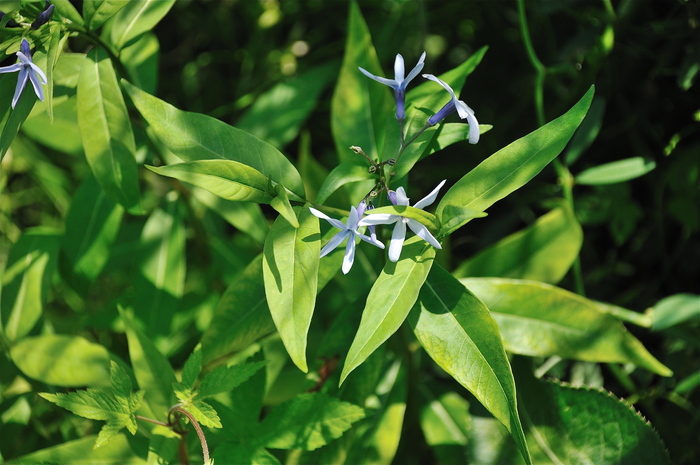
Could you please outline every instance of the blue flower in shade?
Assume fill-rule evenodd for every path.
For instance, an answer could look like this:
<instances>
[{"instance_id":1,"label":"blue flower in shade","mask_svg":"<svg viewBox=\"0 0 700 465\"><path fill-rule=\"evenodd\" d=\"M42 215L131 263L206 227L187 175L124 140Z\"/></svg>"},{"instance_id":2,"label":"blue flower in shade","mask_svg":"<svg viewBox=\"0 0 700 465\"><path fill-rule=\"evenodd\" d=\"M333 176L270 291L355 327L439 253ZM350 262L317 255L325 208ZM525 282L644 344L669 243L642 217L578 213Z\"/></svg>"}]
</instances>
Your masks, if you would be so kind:
<instances>
[{"instance_id":1,"label":"blue flower in shade","mask_svg":"<svg viewBox=\"0 0 700 465\"><path fill-rule=\"evenodd\" d=\"M424 51L417 64L404 79L405 71L403 55L397 54L394 65L395 79L389 79L373 75L364 69L360 67L359 70L368 77L374 80L390 87L394 89L396 104L396 119L402 121L405 119L405 100L406 88L410 81L416 77L423 68L426 55Z\"/></svg>"},{"instance_id":2,"label":"blue flower in shade","mask_svg":"<svg viewBox=\"0 0 700 465\"><path fill-rule=\"evenodd\" d=\"M390 243L388 255L390 260L394 262L398 261L405 238L407 227L411 229L415 234L436 248L441 249L441 245L439 243L430 232L425 225L413 219L393 214L380 214L379 213L366 216L360 221L359 226L365 226L383 224L395 224ZM409 200L402 186L395 191L390 191L388 197L392 204L399 206L409 206ZM443 180L430 194L419 201L413 207L421 209L432 204L435 200L441 187L445 184L446 180Z\"/></svg>"},{"instance_id":3,"label":"blue flower in shade","mask_svg":"<svg viewBox=\"0 0 700 465\"><path fill-rule=\"evenodd\" d=\"M436 114L429 118L427 125L432 126L443 120L448 115L456 111L461 119L466 119L469 125L469 143L474 144L478 142L480 134L479 125L474 112L466 103L458 99L453 90L448 84L431 74L423 74L423 77L436 82L451 94L451 100L440 109Z\"/></svg>"},{"instance_id":4,"label":"blue flower in shade","mask_svg":"<svg viewBox=\"0 0 700 465\"><path fill-rule=\"evenodd\" d=\"M30 46L26 39L22 39L21 49L17 54L19 62L10 66L0 67L0 73L9 73L19 71L18 80L12 102L11 106L14 109L25 87L28 80L30 80L34 88L34 90L38 98L43 101L44 96L42 87L39 79L40 77L43 84L47 83L46 77L42 70L35 64L32 61Z\"/></svg>"},{"instance_id":5,"label":"blue flower in shade","mask_svg":"<svg viewBox=\"0 0 700 465\"><path fill-rule=\"evenodd\" d=\"M323 257L329 253L337 247L347 238L347 242L342 267L343 274L348 274L353 264L356 246L356 237L383 249L385 248L384 244L377 240L373 230L371 236L362 235L358 230L360 220L367 206L363 200L356 208L352 205L348 219L346 224L339 220L331 218L314 208L310 208L311 213L317 217L326 220L333 226L341 230L321 249L320 257Z\"/></svg>"}]
</instances>

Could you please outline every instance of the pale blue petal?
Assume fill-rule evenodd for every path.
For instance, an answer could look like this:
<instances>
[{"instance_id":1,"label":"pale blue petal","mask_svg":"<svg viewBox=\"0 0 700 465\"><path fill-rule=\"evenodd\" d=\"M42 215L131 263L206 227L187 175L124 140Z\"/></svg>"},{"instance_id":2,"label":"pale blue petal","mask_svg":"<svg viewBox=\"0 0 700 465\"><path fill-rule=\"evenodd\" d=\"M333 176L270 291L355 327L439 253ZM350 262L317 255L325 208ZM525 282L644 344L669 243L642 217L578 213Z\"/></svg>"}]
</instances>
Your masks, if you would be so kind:
<instances>
[{"instance_id":1,"label":"pale blue petal","mask_svg":"<svg viewBox=\"0 0 700 465\"><path fill-rule=\"evenodd\" d=\"M29 63L29 66L41 77L43 84L47 84L47 79L44 73L41 69L40 67L33 63Z\"/></svg>"},{"instance_id":2,"label":"pale blue petal","mask_svg":"<svg viewBox=\"0 0 700 465\"><path fill-rule=\"evenodd\" d=\"M446 180L443 180L431 193L419 201L414 205L415 208L422 209L427 206L431 205L436 199L440 189L445 184Z\"/></svg>"},{"instance_id":3,"label":"pale blue petal","mask_svg":"<svg viewBox=\"0 0 700 465\"><path fill-rule=\"evenodd\" d=\"M479 141L480 133L479 124L474 114L470 114L467 118L468 123L470 127L469 136L469 144L475 144Z\"/></svg>"},{"instance_id":4,"label":"pale blue petal","mask_svg":"<svg viewBox=\"0 0 700 465\"><path fill-rule=\"evenodd\" d=\"M423 68L424 66L424 61L426 56L426 52L423 52L417 64L411 71L402 84L403 87L406 87L407 84L418 75Z\"/></svg>"},{"instance_id":5,"label":"pale blue petal","mask_svg":"<svg viewBox=\"0 0 700 465\"><path fill-rule=\"evenodd\" d=\"M402 217L398 215L381 213L371 214L364 217L358 224L358 226L365 226L385 224L390 224L394 223L402 218Z\"/></svg>"},{"instance_id":6,"label":"pale blue petal","mask_svg":"<svg viewBox=\"0 0 700 465\"><path fill-rule=\"evenodd\" d=\"M398 261L405 238L406 228L406 224L403 220L396 223L396 225L392 233L392 237L390 242L388 255L390 260L394 262Z\"/></svg>"},{"instance_id":7,"label":"pale blue petal","mask_svg":"<svg viewBox=\"0 0 700 465\"><path fill-rule=\"evenodd\" d=\"M42 101L44 100L44 95L41 83L39 81L39 76L31 70L29 70L29 78L34 88L34 90L39 100Z\"/></svg>"},{"instance_id":8,"label":"pale blue petal","mask_svg":"<svg viewBox=\"0 0 700 465\"><path fill-rule=\"evenodd\" d=\"M343 230L347 229L346 225L339 220L328 217L327 215L312 207L308 208L312 214L317 217L325 220L329 222L333 226L339 229Z\"/></svg>"},{"instance_id":9,"label":"pale blue petal","mask_svg":"<svg viewBox=\"0 0 700 465\"><path fill-rule=\"evenodd\" d=\"M4 67L0 67L0 73L7 73L16 72L22 69L24 64L18 63Z\"/></svg>"},{"instance_id":10,"label":"pale blue petal","mask_svg":"<svg viewBox=\"0 0 700 465\"><path fill-rule=\"evenodd\" d=\"M342 266L342 270L343 274L347 274L350 270L352 266L354 261L355 249L356 245L355 243L355 239L352 234L348 239L348 243L347 243L344 257Z\"/></svg>"},{"instance_id":11,"label":"pale blue petal","mask_svg":"<svg viewBox=\"0 0 700 465\"><path fill-rule=\"evenodd\" d=\"M325 256L341 244L346 237L352 234L348 230L342 231L333 236L329 242L321 249L320 258Z\"/></svg>"},{"instance_id":12,"label":"pale blue petal","mask_svg":"<svg viewBox=\"0 0 700 465\"><path fill-rule=\"evenodd\" d=\"M357 209L353 206L351 206L350 213L346 224L347 224L346 228L353 231L357 230L358 225L359 217Z\"/></svg>"},{"instance_id":13,"label":"pale blue petal","mask_svg":"<svg viewBox=\"0 0 700 465\"><path fill-rule=\"evenodd\" d=\"M397 54L395 59L394 68L395 80L400 86L404 80L404 75L405 71L404 60L401 54Z\"/></svg>"},{"instance_id":14,"label":"pale blue petal","mask_svg":"<svg viewBox=\"0 0 700 465\"><path fill-rule=\"evenodd\" d=\"M400 86L399 85L396 80L389 79L377 76L376 76L372 74L360 67L359 70L368 77L376 81L393 88L397 88Z\"/></svg>"},{"instance_id":15,"label":"pale blue petal","mask_svg":"<svg viewBox=\"0 0 700 465\"><path fill-rule=\"evenodd\" d=\"M377 237L370 237L366 235L360 233L356 233L357 236L364 241L374 245L384 250L385 246L381 241L380 241L375 238Z\"/></svg>"},{"instance_id":16,"label":"pale blue petal","mask_svg":"<svg viewBox=\"0 0 700 465\"><path fill-rule=\"evenodd\" d=\"M438 83L439 84L446 90L449 92L453 100L456 101L458 100L454 92L450 86L446 83L435 76L431 74L423 74L423 77Z\"/></svg>"},{"instance_id":17,"label":"pale blue petal","mask_svg":"<svg viewBox=\"0 0 700 465\"><path fill-rule=\"evenodd\" d=\"M405 206L409 206L410 199L407 196L405 191L403 187L399 187L396 191L396 205Z\"/></svg>"},{"instance_id":18,"label":"pale blue petal","mask_svg":"<svg viewBox=\"0 0 700 465\"><path fill-rule=\"evenodd\" d=\"M26 67L22 67L19 72L18 79L16 87L11 106L13 110L14 109L26 85L28 77L28 70Z\"/></svg>"},{"instance_id":19,"label":"pale blue petal","mask_svg":"<svg viewBox=\"0 0 700 465\"><path fill-rule=\"evenodd\" d=\"M436 248L441 249L441 246L438 241L434 238L425 225L417 221L412 219L408 219L407 222L410 229L419 237L427 242L431 245Z\"/></svg>"}]
</instances>

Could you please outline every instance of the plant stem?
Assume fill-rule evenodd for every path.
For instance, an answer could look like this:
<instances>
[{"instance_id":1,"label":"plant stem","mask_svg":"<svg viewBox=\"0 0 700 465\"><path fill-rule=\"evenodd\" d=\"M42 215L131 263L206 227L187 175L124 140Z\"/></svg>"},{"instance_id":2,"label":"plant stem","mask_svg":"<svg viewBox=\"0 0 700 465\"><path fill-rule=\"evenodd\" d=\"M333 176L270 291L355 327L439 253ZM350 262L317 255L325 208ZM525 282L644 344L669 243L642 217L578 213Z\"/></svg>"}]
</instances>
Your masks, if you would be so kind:
<instances>
[{"instance_id":1,"label":"plant stem","mask_svg":"<svg viewBox=\"0 0 700 465\"><path fill-rule=\"evenodd\" d=\"M183 408L179 404L171 408L171 412L175 412L180 413L184 415L189 419L197 434L201 444L203 452L203 463L206 465L210 464L210 459L208 447L207 442L201 427L197 421L192 414Z\"/></svg>"},{"instance_id":2,"label":"plant stem","mask_svg":"<svg viewBox=\"0 0 700 465\"><path fill-rule=\"evenodd\" d=\"M167 427L169 427L172 425L160 421L139 415L134 415L136 419L138 419L154 424Z\"/></svg>"}]
</instances>

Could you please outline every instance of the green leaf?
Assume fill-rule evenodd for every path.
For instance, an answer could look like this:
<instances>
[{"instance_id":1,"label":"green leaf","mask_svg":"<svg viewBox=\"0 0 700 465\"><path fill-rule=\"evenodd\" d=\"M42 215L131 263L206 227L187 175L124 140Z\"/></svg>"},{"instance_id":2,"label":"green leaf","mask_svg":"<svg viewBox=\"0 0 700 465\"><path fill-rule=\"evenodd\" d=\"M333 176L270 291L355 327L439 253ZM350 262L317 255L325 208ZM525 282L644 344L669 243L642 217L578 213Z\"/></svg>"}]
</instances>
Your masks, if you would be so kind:
<instances>
[{"instance_id":1,"label":"green leaf","mask_svg":"<svg viewBox=\"0 0 700 465\"><path fill-rule=\"evenodd\" d=\"M635 337L630 334L616 318L601 310L596 303L567 291L544 283L498 278L470 278L459 280L488 307L499 326L506 349L511 352L531 356L556 356L594 362L621 363L632 363L663 376L670 376L672 372L651 355Z\"/></svg>"},{"instance_id":2,"label":"green leaf","mask_svg":"<svg viewBox=\"0 0 700 465\"><path fill-rule=\"evenodd\" d=\"M452 274L456 277L501 277L527 279L541 281L552 284L559 282L566 274L578 256L583 242L583 232L573 213L566 206L554 210L539 218L530 226L503 239L497 243L483 250L473 257L462 263Z\"/></svg>"},{"instance_id":3,"label":"green leaf","mask_svg":"<svg viewBox=\"0 0 700 465\"><path fill-rule=\"evenodd\" d=\"M88 30L95 30L101 26L110 18L116 14L120 10L126 6L129 2L122 0L83 0L83 15L85 20L85 24Z\"/></svg>"},{"instance_id":4,"label":"green leaf","mask_svg":"<svg viewBox=\"0 0 700 465\"><path fill-rule=\"evenodd\" d=\"M59 232L50 228L36 227L25 230L20 238L10 249L6 265L0 280L0 325L4 335L10 343L28 335L41 317L56 266L59 245L61 237Z\"/></svg>"},{"instance_id":5,"label":"green leaf","mask_svg":"<svg viewBox=\"0 0 700 465\"><path fill-rule=\"evenodd\" d=\"M169 11L175 3L175 0L142 0L137 2L131 1L113 17L111 22L110 39L112 44L119 50L145 33L152 30Z\"/></svg>"},{"instance_id":6,"label":"green leaf","mask_svg":"<svg viewBox=\"0 0 700 465\"><path fill-rule=\"evenodd\" d=\"M444 237L449 235L458 229L472 219L488 216L486 212L480 212L467 208L453 206L449 205L445 209L442 216L445 218L449 218L446 223L443 224L439 234L440 237Z\"/></svg>"},{"instance_id":7,"label":"green leaf","mask_svg":"<svg viewBox=\"0 0 700 465\"><path fill-rule=\"evenodd\" d=\"M458 394L454 392L447 392L441 395L433 393L430 386L423 384L418 387L421 400L420 419L421 429L427 442L440 464L451 465L463 464L465 457L465 449L469 441L469 433L472 429L468 402Z\"/></svg>"},{"instance_id":8,"label":"green leaf","mask_svg":"<svg viewBox=\"0 0 700 465\"><path fill-rule=\"evenodd\" d=\"M61 16L69 20L74 23L83 26L84 22L83 18L69 0L52 0L51 2L55 7L56 12Z\"/></svg>"},{"instance_id":9,"label":"green leaf","mask_svg":"<svg viewBox=\"0 0 700 465\"><path fill-rule=\"evenodd\" d=\"M55 67L68 39L68 35L58 23L52 22L49 26L50 35L48 40L42 48L39 48L35 54L35 60L45 72L47 80L44 104L49 121L53 124L54 108L54 90L55 86L54 73ZM45 46L46 54L44 59L42 51Z\"/></svg>"},{"instance_id":10,"label":"green leaf","mask_svg":"<svg viewBox=\"0 0 700 465\"><path fill-rule=\"evenodd\" d=\"M268 179L260 172L244 164L230 160L197 160L192 162L181 163L158 167L145 166L150 170L160 175L170 177L192 184L215 194L227 200L242 201L260 203L269 203L272 197L267 191Z\"/></svg>"},{"instance_id":11,"label":"green leaf","mask_svg":"<svg viewBox=\"0 0 700 465\"><path fill-rule=\"evenodd\" d=\"M186 234L180 202L173 200L165 204L165 209L156 208L146 222L141 233L140 246L139 272L133 279L136 295L134 302L135 315L145 324L145 331L150 336L170 334L172 319L184 291L186 267L185 246Z\"/></svg>"},{"instance_id":12,"label":"green leaf","mask_svg":"<svg viewBox=\"0 0 700 465\"><path fill-rule=\"evenodd\" d=\"M656 166L655 162L641 157L635 157L608 163L587 169L575 176L575 183L585 185L599 185L619 183L640 177L653 170Z\"/></svg>"},{"instance_id":13,"label":"green leaf","mask_svg":"<svg viewBox=\"0 0 700 465\"><path fill-rule=\"evenodd\" d=\"M270 311L281 338L293 362L304 372L308 371L306 359L307 336L316 301L320 255L320 232L318 219L311 214L308 207L295 209L299 212L299 224L297 229L281 216L274 223L266 239L263 257L263 275L267 300Z\"/></svg>"},{"instance_id":14,"label":"green leaf","mask_svg":"<svg viewBox=\"0 0 700 465\"><path fill-rule=\"evenodd\" d=\"M228 356L247 347L253 342L276 330L267 305L263 281L262 258L262 253L249 264L247 268L230 284L218 304L211 322L201 339L204 364L207 364L214 360Z\"/></svg>"},{"instance_id":15,"label":"green leaf","mask_svg":"<svg viewBox=\"0 0 700 465\"><path fill-rule=\"evenodd\" d=\"M246 443L242 444L230 443L223 443L214 450L213 457L213 464L230 463L256 465L280 465L279 460L262 446L255 444Z\"/></svg>"},{"instance_id":16,"label":"green leaf","mask_svg":"<svg viewBox=\"0 0 700 465\"><path fill-rule=\"evenodd\" d=\"M464 176L448 190L437 207L436 215L442 224L450 220L444 211L449 206L471 209L477 211L483 211L497 201L505 197L528 182L561 152L585 116L593 96L594 89L592 86L585 96L565 114L500 150L485 160Z\"/></svg>"},{"instance_id":17,"label":"green leaf","mask_svg":"<svg viewBox=\"0 0 700 465\"><path fill-rule=\"evenodd\" d=\"M91 389L63 394L38 393L41 397L82 417L95 420L103 420L107 422L99 433L94 447L98 448L104 445L125 427L129 430L132 435L136 433L138 427L133 413L140 407L144 392L140 391L136 393L131 393L131 381L126 373L116 362L112 361L110 371L112 389L108 391L103 391Z\"/></svg>"},{"instance_id":18,"label":"green leaf","mask_svg":"<svg viewBox=\"0 0 700 465\"><path fill-rule=\"evenodd\" d=\"M89 436L33 452L29 454L4 462L7 465L35 465L41 463L68 464L132 465L147 465L145 458L148 452L148 440L138 436L131 438L123 434L118 434L107 444L97 449L93 447L98 436ZM57 4L57 0L52 1Z\"/></svg>"},{"instance_id":19,"label":"green leaf","mask_svg":"<svg viewBox=\"0 0 700 465\"><path fill-rule=\"evenodd\" d=\"M222 428L219 416L212 406L205 402L195 399L195 401L183 403L182 407L194 416L197 421L204 426L215 428Z\"/></svg>"},{"instance_id":20,"label":"green leaf","mask_svg":"<svg viewBox=\"0 0 700 465\"><path fill-rule=\"evenodd\" d=\"M11 104L16 86L17 82L17 78L13 72L12 74L3 74L0 78L0 161L2 160L23 123L27 118L31 111L37 99L32 89L25 88L15 108L11 109Z\"/></svg>"},{"instance_id":21,"label":"green leaf","mask_svg":"<svg viewBox=\"0 0 700 465\"><path fill-rule=\"evenodd\" d=\"M652 309L652 331L658 331L663 330L681 323L688 322L700 319L700 295L687 293L683 294L676 294L665 298L658 302Z\"/></svg>"},{"instance_id":22,"label":"green leaf","mask_svg":"<svg viewBox=\"0 0 700 465\"><path fill-rule=\"evenodd\" d=\"M175 375L170 364L163 354L159 352L152 342L136 327L128 313L120 307L118 307L120 315L124 323L129 349L129 354L135 377L140 389L144 390L146 400L157 419L165 420L169 409L174 403L174 397L171 387L176 381Z\"/></svg>"},{"instance_id":23,"label":"green leaf","mask_svg":"<svg viewBox=\"0 0 700 465\"><path fill-rule=\"evenodd\" d=\"M367 164L360 164L357 160L345 161L341 163L332 170L325 179L318 192L316 199L316 204L323 204L334 192L345 184L372 179L372 175L369 173Z\"/></svg>"},{"instance_id":24,"label":"green leaf","mask_svg":"<svg viewBox=\"0 0 700 465\"><path fill-rule=\"evenodd\" d=\"M602 126L606 103L604 98L596 96L593 100L589 111L578 129L575 133L564 155L564 161L566 165L570 165L577 161L582 154L586 151L595 140Z\"/></svg>"},{"instance_id":25,"label":"green leaf","mask_svg":"<svg viewBox=\"0 0 700 465\"><path fill-rule=\"evenodd\" d=\"M628 404L616 398L613 394L585 387L576 388L554 382L538 380L524 370L519 362L513 364L522 400L521 409L528 436L528 441L535 463L581 463L600 464L604 463L625 465L642 464L670 464L666 448L650 424Z\"/></svg>"},{"instance_id":26,"label":"green leaf","mask_svg":"<svg viewBox=\"0 0 700 465\"><path fill-rule=\"evenodd\" d=\"M88 176L79 187L75 193L65 220L65 233L62 238L61 245L60 265L63 276L78 290L84 293L101 272L108 260L111 248L118 234L124 212L123 208L104 193L92 176Z\"/></svg>"},{"instance_id":27,"label":"green leaf","mask_svg":"<svg viewBox=\"0 0 700 465\"><path fill-rule=\"evenodd\" d=\"M435 249L418 237L415 236L405 241L402 253L403 258L396 262L388 262L370 290L357 333L350 348L341 373L340 382L344 381L349 373L366 360L376 349L398 330L416 301L420 290L433 264Z\"/></svg>"},{"instance_id":28,"label":"green leaf","mask_svg":"<svg viewBox=\"0 0 700 465\"><path fill-rule=\"evenodd\" d=\"M81 70L77 90L77 118L86 158L97 181L107 194L131 212L136 214L140 213L138 175L135 157L135 143L127 108L120 90L112 64L106 51L99 47L91 50L86 57Z\"/></svg>"},{"instance_id":29,"label":"green leaf","mask_svg":"<svg viewBox=\"0 0 700 465\"><path fill-rule=\"evenodd\" d=\"M202 355L201 346L197 346L185 363L181 373L182 383L186 388L191 389L193 388L196 380L202 368Z\"/></svg>"},{"instance_id":30,"label":"green leaf","mask_svg":"<svg viewBox=\"0 0 700 465\"><path fill-rule=\"evenodd\" d=\"M203 399L209 397L222 393L231 391L246 381L254 375L267 364L266 360L257 362L243 363L230 366L219 367L205 376L198 389L198 396Z\"/></svg>"},{"instance_id":31,"label":"green leaf","mask_svg":"<svg viewBox=\"0 0 700 465\"><path fill-rule=\"evenodd\" d=\"M514 380L509 363L502 344L498 326L483 303L440 266L434 266L420 292L419 305L415 306L408 319L420 343L433 360L459 383L472 393L487 410L508 429L527 463L531 463L518 412Z\"/></svg>"},{"instance_id":32,"label":"green leaf","mask_svg":"<svg viewBox=\"0 0 700 465\"><path fill-rule=\"evenodd\" d=\"M388 121L393 111L393 99L388 88L364 76L357 67L361 67L375 75L384 76L366 23L356 2L351 2L344 57L331 103L331 126L336 148L340 162L355 161L360 157L349 149L350 146L360 146L371 159L379 160ZM398 126L392 130L398 131Z\"/></svg>"},{"instance_id":33,"label":"green leaf","mask_svg":"<svg viewBox=\"0 0 700 465\"><path fill-rule=\"evenodd\" d=\"M440 228L437 222L437 218L432 214L421 209L410 206L396 205L390 205L386 206L364 211L366 215L381 214L389 214L396 215L407 218L413 219L428 227L431 231L435 232L439 230Z\"/></svg>"},{"instance_id":34,"label":"green leaf","mask_svg":"<svg viewBox=\"0 0 700 465\"><path fill-rule=\"evenodd\" d=\"M338 438L356 422L365 416L363 409L355 405L318 393L300 395L276 407L260 424L257 441L269 448L278 449L291 449L314 450L327 444L331 441Z\"/></svg>"},{"instance_id":35,"label":"green leaf","mask_svg":"<svg viewBox=\"0 0 700 465\"><path fill-rule=\"evenodd\" d=\"M122 80L124 87L141 114L169 150L185 161L212 159L228 159L250 166L276 182L281 184L303 199L304 193L303 183L299 174L290 161L274 147L239 129L230 126L214 118L201 114L182 111Z\"/></svg>"},{"instance_id":36,"label":"green leaf","mask_svg":"<svg viewBox=\"0 0 700 465\"><path fill-rule=\"evenodd\" d=\"M302 125L316 106L319 97L337 73L337 63L329 63L324 65L315 67L305 72L279 83L255 99L254 103L237 123L237 127L250 133L276 147L281 148L296 138Z\"/></svg>"},{"instance_id":37,"label":"green leaf","mask_svg":"<svg viewBox=\"0 0 700 465\"><path fill-rule=\"evenodd\" d=\"M120 61L126 70L129 78L132 83L144 91L153 94L156 90L158 78L158 70L160 50L160 45L157 36L151 32L146 32L140 38L121 50L119 57Z\"/></svg>"},{"instance_id":38,"label":"green leaf","mask_svg":"<svg viewBox=\"0 0 700 465\"><path fill-rule=\"evenodd\" d=\"M271 207L277 211L288 222L295 228L299 228L299 222L296 216L296 214L291 204L286 189L281 185L279 184L275 186L276 195L270 202Z\"/></svg>"},{"instance_id":39,"label":"green leaf","mask_svg":"<svg viewBox=\"0 0 700 465\"><path fill-rule=\"evenodd\" d=\"M92 343L81 337L64 335L46 334L40 336L26 337L10 348L10 355L14 363L26 376L49 385L69 387L94 386L109 386L109 355L106 349L101 345Z\"/></svg>"}]
</instances>

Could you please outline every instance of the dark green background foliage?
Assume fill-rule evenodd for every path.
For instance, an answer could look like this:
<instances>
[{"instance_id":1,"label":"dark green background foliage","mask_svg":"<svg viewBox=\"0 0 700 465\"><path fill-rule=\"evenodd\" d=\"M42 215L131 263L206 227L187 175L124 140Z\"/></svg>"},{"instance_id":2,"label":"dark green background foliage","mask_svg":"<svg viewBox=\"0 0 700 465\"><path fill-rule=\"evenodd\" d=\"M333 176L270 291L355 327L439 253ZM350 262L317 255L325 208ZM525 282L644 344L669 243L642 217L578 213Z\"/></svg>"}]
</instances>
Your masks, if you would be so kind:
<instances>
[{"instance_id":1,"label":"dark green background foliage","mask_svg":"<svg viewBox=\"0 0 700 465\"><path fill-rule=\"evenodd\" d=\"M308 435L303 445L291 442L284 415L343 411L348 421L329 434L339 445L360 437L364 442L350 451L347 464L378 460L378 424L365 423L342 436L363 414L358 407L380 379L383 407L407 406L394 463L510 463L522 461L511 438L479 401L417 351L410 371L398 362L407 338L417 345L411 328L425 348L420 309L439 299L440 276L452 273L487 305L475 304L474 321L497 321L510 353L525 433L535 463L555 455L568 463L583 463L565 442L547 450L533 435L531 423L549 425L536 433L555 444L558 428L602 429L618 419L625 428L621 434L658 445L655 433L616 398L624 398L652 424L675 464L700 461L700 311L696 301L677 294L700 294L700 0L541 0L524 2L533 49L543 66L542 106L536 105L537 74L524 44L517 1L358 0L385 76L391 76L395 53L401 53L410 67L427 50L425 72L437 75L457 67L485 45L488 51L459 94L483 124L494 125L476 145L452 144L411 171L411 191L428 193L443 178L449 188L488 156L566 112L595 84L595 96L587 118L559 159L559 170L550 164L530 182L446 239L406 324L346 379L347 392L337 389L342 360L319 395L298 394L318 386L289 362L280 338L260 339L268 364L261 372L261 353L254 354L244 378L218 371L232 392L228 404L212 399L197 408L217 410L226 433L251 442L232 446L225 435L207 431L212 449L221 444L216 464L234 456L273 464L268 447L282 463L333 463L343 446L312 452L329 440ZM23 335L76 335L86 376L80 385L38 381L25 367L51 365L62 360L27 360L15 355L34 340L15 341L8 334L0 362L0 462L98 433L102 423L73 415L36 396L49 391L48 399L80 387L109 387L109 358L113 377L130 378L166 409L177 401L169 385L184 366L183 381L176 388L178 400L190 395L200 370L211 373L217 357L239 351L276 328L269 316L244 328L230 328L215 316L217 306L255 307L263 302L241 301L230 285L235 277L241 289L264 296L261 277L271 265L260 257L268 230L280 210L264 204L261 212L244 206L216 207L219 198L168 181L167 167L140 172L142 209L158 213L123 212L93 179L80 144L56 148L78 130L75 121L65 122L57 105L53 129L44 131L49 121L30 116L0 167L0 270L29 249L62 253L35 272L48 276L34 292L47 302ZM205 114L260 137L290 157L305 179L322 177L339 163L331 122L331 103L348 36L349 3L338 0L179 0L152 31L160 45L158 60L144 63L135 86L122 85L134 127L137 155L153 166L167 143L156 147L139 88L180 109ZM339 254L321 260L318 279L319 303L308 336L308 353L347 355L352 339L342 328L358 326L367 294L381 270L381 255L370 250L347 278L332 278L339 268ZM602 338L614 332L624 349L641 341L648 352L637 358L612 350L606 361L573 343L564 356L577 360L556 360L518 340L518 329L507 318L541 318L538 302L572 306L575 291L603 304L585 303L576 308ZM570 193L584 235L578 263L539 279L565 289L537 300L550 285L478 279L483 276L520 277L517 259L494 261L497 252L510 253L505 237L531 227L523 236L535 242L535 227L546 223L553 234L565 229L570 244L582 240L561 200ZM71 204L76 199L100 210L101 233L112 241L94 270L67 267L79 245L70 243ZM154 292L140 248L164 241L185 249L183 260L173 263L162 295ZM585 435L571 440L595 452L594 463L665 459L662 445L645 458L633 444L623 444L629 456L610 457L604 443ZM134 365L133 345L157 352L152 342L167 358L154 354L153 378L167 380L163 393L148 392ZM145 438L126 434L111 441L104 457L147 457ZM498 298L498 287L521 286L534 303L520 306ZM426 432L443 414L453 416L456 438ZM148 304L174 308L167 320L147 321ZM65 50L83 54L93 46L83 37L70 37ZM445 296L478 301L452 278ZM328 205L348 209L349 195L341 190L329 197ZM74 95L75 83L57 81L54 95ZM547 376L563 382L536 380L531 373L551 361ZM187 439L192 460L202 460L194 432ZM338 361L308 358L311 373ZM597 166L633 158L630 164L600 173ZM573 409L573 414L549 416L543 407ZM290 229L279 218L267 239ZM15 81L3 74L1 87L11 94ZM264 420L255 408L236 410L245 401L265 409ZM560 184L562 172L574 182L569 193ZM1 294L3 305L17 291L7 286ZM2 2L0 10L19 9L20 2ZM586 413L595 419L588 425L576 424ZM224 336L229 329L237 345L227 345ZM156 303L134 299L155 294ZM84 443L85 454L92 450L93 439ZM122 397L139 398L127 387ZM15 63L14 53L0 65ZM167 194L175 185L181 197ZM266 204L272 193L258 194ZM129 319L142 319L139 330ZM192 351L201 340L204 352Z\"/></svg>"}]
</instances>

